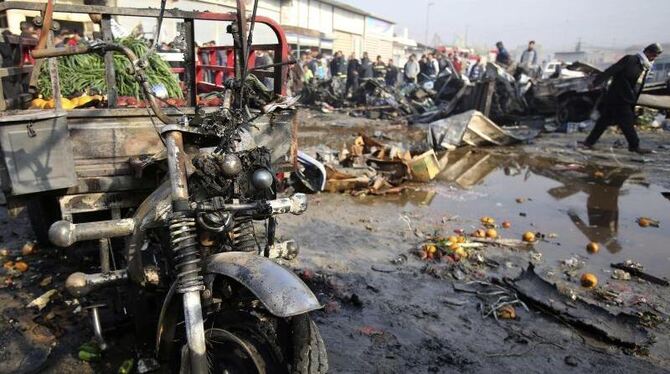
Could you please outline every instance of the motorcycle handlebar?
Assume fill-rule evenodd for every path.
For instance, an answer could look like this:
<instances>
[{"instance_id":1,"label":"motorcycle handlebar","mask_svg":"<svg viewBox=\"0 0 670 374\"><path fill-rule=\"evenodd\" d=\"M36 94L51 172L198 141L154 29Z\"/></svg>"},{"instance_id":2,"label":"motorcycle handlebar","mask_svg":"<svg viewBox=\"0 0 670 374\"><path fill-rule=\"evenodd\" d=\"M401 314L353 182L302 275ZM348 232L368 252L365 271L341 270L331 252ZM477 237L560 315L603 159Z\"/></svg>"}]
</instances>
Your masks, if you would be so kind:
<instances>
[{"instance_id":1,"label":"motorcycle handlebar","mask_svg":"<svg viewBox=\"0 0 670 374\"><path fill-rule=\"evenodd\" d=\"M99 52L114 51L123 54L131 63L134 75L137 81L141 87L148 101L150 107L160 121L166 124L174 124L176 121L166 115L158 103L152 91L148 81L144 73L138 58L133 51L123 45L107 43L98 43L100 44L69 46L58 48L49 48L34 50L32 52L33 58L37 59L66 56L91 53L101 51Z\"/></svg>"}]
</instances>

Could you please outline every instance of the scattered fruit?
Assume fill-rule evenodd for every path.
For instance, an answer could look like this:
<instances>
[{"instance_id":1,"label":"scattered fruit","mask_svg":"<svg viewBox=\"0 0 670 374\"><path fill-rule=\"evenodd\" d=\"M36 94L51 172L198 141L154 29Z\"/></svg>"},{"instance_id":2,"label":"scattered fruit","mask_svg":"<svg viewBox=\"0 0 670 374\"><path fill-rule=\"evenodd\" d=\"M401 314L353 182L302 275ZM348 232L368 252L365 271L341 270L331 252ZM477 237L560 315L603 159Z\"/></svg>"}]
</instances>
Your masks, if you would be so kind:
<instances>
[{"instance_id":1,"label":"scattered fruit","mask_svg":"<svg viewBox=\"0 0 670 374\"><path fill-rule=\"evenodd\" d=\"M641 217L637 219L637 223L638 223L640 227L648 227L650 226L655 227L659 227L660 225L659 221L646 217Z\"/></svg>"},{"instance_id":2,"label":"scattered fruit","mask_svg":"<svg viewBox=\"0 0 670 374\"><path fill-rule=\"evenodd\" d=\"M591 242L587 244L586 248L588 253L594 254L598 252L599 251L599 247L598 243L594 242Z\"/></svg>"},{"instance_id":3,"label":"scattered fruit","mask_svg":"<svg viewBox=\"0 0 670 374\"><path fill-rule=\"evenodd\" d=\"M459 243L459 238L456 236L450 236L447 238L447 242L452 244L457 243Z\"/></svg>"},{"instance_id":4,"label":"scattered fruit","mask_svg":"<svg viewBox=\"0 0 670 374\"><path fill-rule=\"evenodd\" d=\"M458 257L462 259L466 259L468 256L467 250L466 252L462 247L458 247L454 252Z\"/></svg>"},{"instance_id":5,"label":"scattered fruit","mask_svg":"<svg viewBox=\"0 0 670 374\"><path fill-rule=\"evenodd\" d=\"M23 245L22 250L21 252L23 256L27 256L33 254L37 249L37 243L33 242L28 242Z\"/></svg>"},{"instance_id":6,"label":"scattered fruit","mask_svg":"<svg viewBox=\"0 0 670 374\"><path fill-rule=\"evenodd\" d=\"M590 289L595 288L598 282L597 278L594 274L590 273L586 273L581 276L580 280L582 287L588 288Z\"/></svg>"},{"instance_id":7,"label":"scattered fruit","mask_svg":"<svg viewBox=\"0 0 670 374\"><path fill-rule=\"evenodd\" d=\"M505 229L507 229L511 228L511 222L507 221L503 221L502 223L502 227Z\"/></svg>"},{"instance_id":8,"label":"scattered fruit","mask_svg":"<svg viewBox=\"0 0 670 374\"><path fill-rule=\"evenodd\" d=\"M437 247L433 244L429 244L425 245L425 251L429 254L433 254L437 252Z\"/></svg>"},{"instance_id":9,"label":"scattered fruit","mask_svg":"<svg viewBox=\"0 0 670 374\"><path fill-rule=\"evenodd\" d=\"M524 242L532 243L533 242L536 240L535 234L532 232L528 231L523 234L522 238Z\"/></svg>"},{"instance_id":10,"label":"scattered fruit","mask_svg":"<svg viewBox=\"0 0 670 374\"><path fill-rule=\"evenodd\" d=\"M477 229L472 235L473 237L480 238L484 238L486 236L486 232L482 229Z\"/></svg>"},{"instance_id":11,"label":"scattered fruit","mask_svg":"<svg viewBox=\"0 0 670 374\"><path fill-rule=\"evenodd\" d=\"M10 270L14 268L14 262L12 261L8 261L4 263L3 266L5 269Z\"/></svg>"},{"instance_id":12,"label":"scattered fruit","mask_svg":"<svg viewBox=\"0 0 670 374\"><path fill-rule=\"evenodd\" d=\"M3 249L0 249L0 257L5 257L9 255L9 249L5 248L1 248Z\"/></svg>"},{"instance_id":13,"label":"scattered fruit","mask_svg":"<svg viewBox=\"0 0 670 374\"><path fill-rule=\"evenodd\" d=\"M604 172L600 171L595 171L597 172L594 172L593 176L596 178L604 178L605 176Z\"/></svg>"},{"instance_id":14,"label":"scattered fruit","mask_svg":"<svg viewBox=\"0 0 670 374\"><path fill-rule=\"evenodd\" d=\"M461 248L461 246L457 243L452 243L449 247L450 250L454 252L458 251L457 250Z\"/></svg>"},{"instance_id":15,"label":"scattered fruit","mask_svg":"<svg viewBox=\"0 0 670 374\"><path fill-rule=\"evenodd\" d=\"M481 223L486 226L494 225L496 220L491 217L485 216L480 219Z\"/></svg>"},{"instance_id":16,"label":"scattered fruit","mask_svg":"<svg viewBox=\"0 0 670 374\"><path fill-rule=\"evenodd\" d=\"M27 263L23 261L17 261L14 265L14 269L17 270L21 272L25 272L27 271L29 267Z\"/></svg>"},{"instance_id":17,"label":"scattered fruit","mask_svg":"<svg viewBox=\"0 0 670 374\"><path fill-rule=\"evenodd\" d=\"M498 235L496 230L492 228L491 228L486 231L486 237L492 239L496 239Z\"/></svg>"},{"instance_id":18,"label":"scattered fruit","mask_svg":"<svg viewBox=\"0 0 670 374\"><path fill-rule=\"evenodd\" d=\"M504 305L497 311L497 315L499 319L516 319L516 313L515 308L511 305Z\"/></svg>"},{"instance_id":19,"label":"scattered fruit","mask_svg":"<svg viewBox=\"0 0 670 374\"><path fill-rule=\"evenodd\" d=\"M466 240L465 236L459 236L457 241L460 245L461 244L466 242Z\"/></svg>"},{"instance_id":20,"label":"scattered fruit","mask_svg":"<svg viewBox=\"0 0 670 374\"><path fill-rule=\"evenodd\" d=\"M516 198L516 202L520 204L524 202L526 200L522 198Z\"/></svg>"}]
</instances>

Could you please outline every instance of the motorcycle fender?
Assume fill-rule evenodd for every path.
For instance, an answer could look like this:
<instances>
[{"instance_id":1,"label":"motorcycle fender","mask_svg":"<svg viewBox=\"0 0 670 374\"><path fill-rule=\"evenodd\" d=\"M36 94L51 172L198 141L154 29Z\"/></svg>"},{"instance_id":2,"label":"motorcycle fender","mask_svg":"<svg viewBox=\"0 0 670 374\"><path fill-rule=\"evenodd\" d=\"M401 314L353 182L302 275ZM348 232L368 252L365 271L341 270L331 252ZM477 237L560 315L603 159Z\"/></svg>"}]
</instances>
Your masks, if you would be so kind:
<instances>
[{"instance_id":1,"label":"motorcycle fender","mask_svg":"<svg viewBox=\"0 0 670 374\"><path fill-rule=\"evenodd\" d=\"M206 282L211 283L217 275L222 275L233 279L240 283L254 294L263 304L270 313L278 317L284 318L302 314L321 308L320 303L312 292L299 277L289 270L269 259L252 253L242 252L227 252L213 255L207 259L206 270Z\"/></svg>"}]
</instances>

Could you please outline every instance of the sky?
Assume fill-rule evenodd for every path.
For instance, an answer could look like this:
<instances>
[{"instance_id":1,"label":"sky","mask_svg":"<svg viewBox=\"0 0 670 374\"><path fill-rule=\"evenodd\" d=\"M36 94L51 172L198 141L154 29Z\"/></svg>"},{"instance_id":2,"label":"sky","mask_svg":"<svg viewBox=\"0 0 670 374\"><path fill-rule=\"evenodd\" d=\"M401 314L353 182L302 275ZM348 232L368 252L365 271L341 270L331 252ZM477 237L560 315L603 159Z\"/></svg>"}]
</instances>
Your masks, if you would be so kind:
<instances>
[{"instance_id":1,"label":"sky","mask_svg":"<svg viewBox=\"0 0 670 374\"><path fill-rule=\"evenodd\" d=\"M436 33L445 44L453 44L455 40L467 38L469 45L492 47L500 39L510 49L525 45L529 39L535 40L547 51L573 50L580 38L585 46L614 47L624 48L636 44L644 45L654 42L669 42L668 19L670 15L670 0L454 0L340 0L375 15L395 21L397 30L405 26L409 29L410 37L420 42L425 42L426 18L428 12L428 27L430 38ZM427 12L428 2L434 3Z\"/></svg>"}]
</instances>

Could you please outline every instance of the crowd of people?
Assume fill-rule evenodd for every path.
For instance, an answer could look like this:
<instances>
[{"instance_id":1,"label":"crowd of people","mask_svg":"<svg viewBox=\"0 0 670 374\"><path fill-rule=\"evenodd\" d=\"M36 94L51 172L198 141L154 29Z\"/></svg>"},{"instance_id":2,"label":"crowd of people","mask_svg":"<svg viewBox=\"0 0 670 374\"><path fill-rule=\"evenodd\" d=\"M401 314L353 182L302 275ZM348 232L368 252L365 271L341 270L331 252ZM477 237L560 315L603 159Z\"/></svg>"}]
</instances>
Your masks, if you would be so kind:
<instances>
[{"instance_id":1,"label":"crowd of people","mask_svg":"<svg viewBox=\"0 0 670 374\"><path fill-rule=\"evenodd\" d=\"M448 53L434 52L424 54L419 57L415 54L410 55L406 63L402 66L398 66L393 59L384 60L381 56L376 56L376 60L371 59L368 52L363 52L360 60L354 51L347 58L342 51L337 51L331 56L313 52L302 52L299 59L291 70L291 92L300 92L302 85L338 77L345 80L347 96L356 89L364 80L375 79L382 81L389 86L410 83L420 84L434 79L447 68L449 75L454 73L466 77L471 81L475 81L483 77L483 65L480 57L464 51L456 51Z\"/></svg>"}]
</instances>

